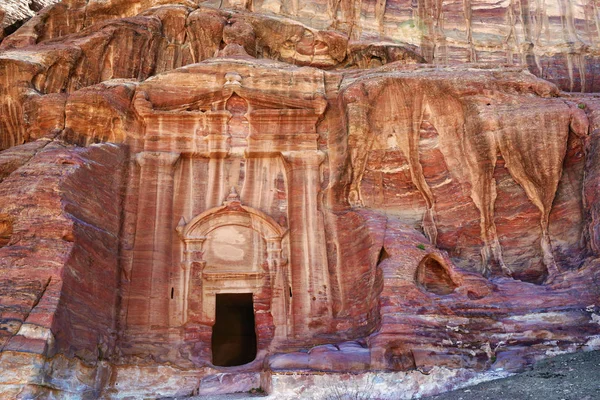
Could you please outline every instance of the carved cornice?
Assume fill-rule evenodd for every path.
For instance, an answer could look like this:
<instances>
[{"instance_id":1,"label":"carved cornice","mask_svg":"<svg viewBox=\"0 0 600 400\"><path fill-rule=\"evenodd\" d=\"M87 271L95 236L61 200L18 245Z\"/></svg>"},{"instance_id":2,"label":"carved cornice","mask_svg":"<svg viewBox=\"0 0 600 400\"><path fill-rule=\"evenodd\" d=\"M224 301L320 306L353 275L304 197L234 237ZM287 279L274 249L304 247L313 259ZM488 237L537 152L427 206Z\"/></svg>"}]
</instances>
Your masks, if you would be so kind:
<instances>
[{"instance_id":1,"label":"carved cornice","mask_svg":"<svg viewBox=\"0 0 600 400\"><path fill-rule=\"evenodd\" d=\"M241 74L234 70L224 74L223 78L216 78L225 81L219 89L201 93L192 98L186 98L179 102L173 102L161 107L153 105L147 92L142 89L135 93L134 104L137 113L145 118L154 115L191 114L206 117L210 111L224 111L228 99L235 94L247 101L249 106L249 111L276 110L302 110L316 116L323 114L327 106L327 102L323 94L318 92L319 88L315 88L314 94L306 94L302 97L289 95L292 93L284 90L264 90L264 88L250 88L245 86ZM216 70L216 76L223 74ZM168 81L164 80L164 85L168 85Z\"/></svg>"}]
</instances>

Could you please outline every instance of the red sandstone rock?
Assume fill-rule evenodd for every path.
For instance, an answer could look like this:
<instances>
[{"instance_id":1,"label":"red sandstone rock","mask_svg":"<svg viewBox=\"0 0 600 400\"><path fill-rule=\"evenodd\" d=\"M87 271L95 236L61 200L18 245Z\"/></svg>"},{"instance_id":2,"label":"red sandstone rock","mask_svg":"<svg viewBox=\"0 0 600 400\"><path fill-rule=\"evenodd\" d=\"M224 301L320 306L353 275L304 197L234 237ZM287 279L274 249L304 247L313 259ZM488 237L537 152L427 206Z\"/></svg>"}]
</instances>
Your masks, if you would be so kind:
<instances>
[{"instance_id":1,"label":"red sandstone rock","mask_svg":"<svg viewBox=\"0 0 600 400\"><path fill-rule=\"evenodd\" d=\"M564 11L565 26L551 23L546 31L565 33L573 47L567 51L562 40L537 34L528 13L535 12L552 21L554 9L516 10L495 5L466 3L418 4L351 2L225 1L217 8L213 2L109 1L70 0L46 9L1 43L0 48L0 207L0 397L46 396L50 391L109 398L209 394L259 387L275 391L279 374L297 370L305 374L378 371L419 385L421 373L439 376L446 388L476 371L503 368L513 370L546 353L598 347L598 274L598 102L591 96L568 96L551 83L528 73L527 68L569 90L595 90L593 63L583 64L594 50L581 44L581 25L594 37L588 9L573 5ZM214 365L212 336L221 294L251 293L256 350L249 364L223 369ZM448 65L467 61L489 61L493 64ZM244 344L226 342L231 352ZM244 324L233 317L231 331Z\"/></svg>"}]
</instances>

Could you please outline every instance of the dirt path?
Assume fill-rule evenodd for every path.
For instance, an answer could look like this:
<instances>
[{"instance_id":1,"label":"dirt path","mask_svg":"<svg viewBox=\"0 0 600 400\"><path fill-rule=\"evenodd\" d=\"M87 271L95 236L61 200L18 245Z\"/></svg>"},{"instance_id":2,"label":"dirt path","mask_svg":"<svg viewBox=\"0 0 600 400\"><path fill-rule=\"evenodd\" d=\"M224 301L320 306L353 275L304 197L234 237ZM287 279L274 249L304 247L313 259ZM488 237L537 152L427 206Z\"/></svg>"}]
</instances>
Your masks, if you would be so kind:
<instances>
[{"instance_id":1,"label":"dirt path","mask_svg":"<svg viewBox=\"0 0 600 400\"><path fill-rule=\"evenodd\" d=\"M593 352L581 352L559 356L541 361L530 370L508 378L487 382L471 387L426 398L430 400L563 400L600 400L600 351Z\"/></svg>"}]
</instances>

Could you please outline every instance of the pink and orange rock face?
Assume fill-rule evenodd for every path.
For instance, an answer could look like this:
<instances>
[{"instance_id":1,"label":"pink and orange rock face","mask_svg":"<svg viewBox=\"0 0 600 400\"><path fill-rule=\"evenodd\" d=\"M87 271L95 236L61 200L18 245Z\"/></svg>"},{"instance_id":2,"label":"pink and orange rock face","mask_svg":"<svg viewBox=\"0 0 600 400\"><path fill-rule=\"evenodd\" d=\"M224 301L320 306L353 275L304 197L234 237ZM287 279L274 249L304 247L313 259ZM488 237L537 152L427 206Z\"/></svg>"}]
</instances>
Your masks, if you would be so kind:
<instances>
[{"instance_id":1,"label":"pink and orange rock face","mask_svg":"<svg viewBox=\"0 0 600 400\"><path fill-rule=\"evenodd\" d=\"M396 1L297 2L293 1L69 1L47 7L0 43L0 394L0 398L58 397L91 398L167 397L242 391L260 386L276 398L327 398L328 392L305 387L331 386L350 378L373 383L373 371L379 371L374 393L410 398L514 371L544 355L600 347L599 234L599 100L592 94L570 94L560 90L596 91L594 58L599 44L593 6L571 2L522 7L485 2L403 3Z\"/></svg>"}]
</instances>

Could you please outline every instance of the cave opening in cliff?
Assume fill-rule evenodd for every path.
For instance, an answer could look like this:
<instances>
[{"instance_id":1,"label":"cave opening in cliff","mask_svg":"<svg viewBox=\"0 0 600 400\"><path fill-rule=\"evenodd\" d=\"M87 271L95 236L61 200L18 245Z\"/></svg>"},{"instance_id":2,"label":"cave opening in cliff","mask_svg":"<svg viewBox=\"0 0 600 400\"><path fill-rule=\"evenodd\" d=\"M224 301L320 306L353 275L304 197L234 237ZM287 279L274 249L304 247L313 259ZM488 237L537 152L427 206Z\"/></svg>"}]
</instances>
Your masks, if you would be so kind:
<instances>
[{"instance_id":1,"label":"cave opening in cliff","mask_svg":"<svg viewBox=\"0 0 600 400\"><path fill-rule=\"evenodd\" d=\"M422 259L417 269L416 280L419 285L429 292L439 295L446 295L451 293L455 290L457 286L452 279L440 260L439 260L434 256L428 255Z\"/></svg>"},{"instance_id":2,"label":"cave opening in cliff","mask_svg":"<svg viewBox=\"0 0 600 400\"><path fill-rule=\"evenodd\" d=\"M13 225L11 220L8 215L0 214L0 248L6 246L10 241L12 236L13 230Z\"/></svg>"},{"instance_id":3,"label":"cave opening in cliff","mask_svg":"<svg viewBox=\"0 0 600 400\"><path fill-rule=\"evenodd\" d=\"M387 252L383 246L382 246L379 253L378 258L377 264L378 266L384 261L389 258L390 258L390 256Z\"/></svg>"},{"instance_id":4,"label":"cave opening in cliff","mask_svg":"<svg viewBox=\"0 0 600 400\"><path fill-rule=\"evenodd\" d=\"M257 346L257 340L255 326L255 322L252 293L225 293L216 295L216 318L212 336L212 351L213 365L220 366L234 366L246 364L254 360L256 356Z\"/></svg>"}]
</instances>

